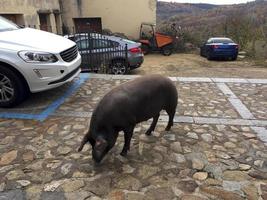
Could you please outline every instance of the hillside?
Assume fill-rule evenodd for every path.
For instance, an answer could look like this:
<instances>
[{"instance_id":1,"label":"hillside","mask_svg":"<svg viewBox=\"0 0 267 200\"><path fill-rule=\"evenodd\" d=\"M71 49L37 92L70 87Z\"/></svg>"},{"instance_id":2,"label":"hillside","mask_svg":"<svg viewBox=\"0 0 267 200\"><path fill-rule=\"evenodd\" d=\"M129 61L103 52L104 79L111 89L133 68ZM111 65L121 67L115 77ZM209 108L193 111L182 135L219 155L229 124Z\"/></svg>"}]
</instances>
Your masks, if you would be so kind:
<instances>
[{"instance_id":1,"label":"hillside","mask_svg":"<svg viewBox=\"0 0 267 200\"><path fill-rule=\"evenodd\" d=\"M267 37L267 1L260 1L243 4L234 5L220 6L205 4L186 4L174 3L158 2L158 27L161 32L168 32L170 25L174 23L182 28L184 34L198 44L199 44L211 36L226 36L231 37L244 46L253 39L254 40L260 37L265 41Z\"/></svg>"},{"instance_id":2,"label":"hillside","mask_svg":"<svg viewBox=\"0 0 267 200\"><path fill-rule=\"evenodd\" d=\"M163 2L159 1L157 4L157 18L158 22L165 20L166 20L171 17L178 14L188 14L193 15L197 14L202 13L208 10L219 7L220 6L209 4L190 4L184 3L186 4L179 3L167 2Z\"/></svg>"},{"instance_id":3,"label":"hillside","mask_svg":"<svg viewBox=\"0 0 267 200\"><path fill-rule=\"evenodd\" d=\"M222 25L228 19L232 17L245 17L249 18L255 22L258 26L259 20L266 24L267 18L267 1L260 1L243 4L233 5L221 6L206 4L186 4L176 3L158 2L158 12L157 10L158 24L166 24L175 23L180 26L187 29L196 29L206 27L216 27L216 25Z\"/></svg>"}]
</instances>

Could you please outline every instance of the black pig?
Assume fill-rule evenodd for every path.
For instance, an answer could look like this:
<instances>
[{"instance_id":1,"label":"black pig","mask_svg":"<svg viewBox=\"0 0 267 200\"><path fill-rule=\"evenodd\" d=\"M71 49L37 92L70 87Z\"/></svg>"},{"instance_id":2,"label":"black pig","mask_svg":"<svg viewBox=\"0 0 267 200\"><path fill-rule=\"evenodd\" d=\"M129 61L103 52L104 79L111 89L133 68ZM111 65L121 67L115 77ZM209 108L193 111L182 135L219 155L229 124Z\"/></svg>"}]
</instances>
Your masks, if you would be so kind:
<instances>
[{"instance_id":1,"label":"black pig","mask_svg":"<svg viewBox=\"0 0 267 200\"><path fill-rule=\"evenodd\" d=\"M144 76L125 83L113 89L104 96L95 109L91 118L90 127L88 132L84 137L78 150L81 151L84 145L89 141L92 146L92 157L98 164L114 145L120 131L124 132L125 143L121 153L122 156L126 156L129 149L130 151L130 143L133 133L133 131L137 123L153 118L153 122L145 134L149 135L153 132L157 123L161 110L166 110L169 116L168 124L165 130L168 132L173 124L173 119L175 114L177 103L178 94L175 86L170 79L159 75L152 75L148 76Z\"/></svg>"}]
</instances>

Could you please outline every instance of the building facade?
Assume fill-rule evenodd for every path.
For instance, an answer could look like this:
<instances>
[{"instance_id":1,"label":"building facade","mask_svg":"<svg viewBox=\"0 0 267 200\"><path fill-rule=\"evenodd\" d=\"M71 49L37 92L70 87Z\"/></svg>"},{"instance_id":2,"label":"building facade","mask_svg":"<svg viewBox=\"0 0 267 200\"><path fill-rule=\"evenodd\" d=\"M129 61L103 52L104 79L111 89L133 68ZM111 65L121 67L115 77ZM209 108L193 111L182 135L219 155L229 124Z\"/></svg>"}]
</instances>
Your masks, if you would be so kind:
<instances>
[{"instance_id":1,"label":"building facade","mask_svg":"<svg viewBox=\"0 0 267 200\"><path fill-rule=\"evenodd\" d=\"M14 22L19 25L34 27L43 30L61 34L62 30L62 19L60 5L57 0L0 0L0 15Z\"/></svg>"},{"instance_id":2,"label":"building facade","mask_svg":"<svg viewBox=\"0 0 267 200\"><path fill-rule=\"evenodd\" d=\"M156 4L157 0L0 0L0 15L1 15L11 20L20 25L31 26L40 29L60 34L63 32L66 33L70 33L78 30L81 31L85 31L89 29L100 33L103 29L108 29L113 32L123 33L131 38L137 39L139 36L140 26L142 22L156 23Z\"/></svg>"},{"instance_id":3,"label":"building facade","mask_svg":"<svg viewBox=\"0 0 267 200\"><path fill-rule=\"evenodd\" d=\"M62 9L63 23L66 28L70 30L74 28L82 30L91 29L99 32L100 30L104 29L108 29L115 32L123 33L131 38L137 39L139 36L140 26L142 22L156 23L156 0L60 0L61 7Z\"/></svg>"}]
</instances>

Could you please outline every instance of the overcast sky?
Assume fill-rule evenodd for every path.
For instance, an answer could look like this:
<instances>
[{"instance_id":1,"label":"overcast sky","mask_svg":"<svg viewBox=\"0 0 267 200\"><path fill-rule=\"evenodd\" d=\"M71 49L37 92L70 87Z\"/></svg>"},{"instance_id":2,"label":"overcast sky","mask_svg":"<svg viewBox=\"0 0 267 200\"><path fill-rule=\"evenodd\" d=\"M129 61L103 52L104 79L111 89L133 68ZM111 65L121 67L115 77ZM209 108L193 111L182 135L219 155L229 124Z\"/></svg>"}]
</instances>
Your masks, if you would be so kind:
<instances>
[{"instance_id":1,"label":"overcast sky","mask_svg":"<svg viewBox=\"0 0 267 200\"><path fill-rule=\"evenodd\" d=\"M159 0L162 1L174 2L181 3L202 3L217 4L233 4L244 3L254 1L256 0Z\"/></svg>"}]
</instances>

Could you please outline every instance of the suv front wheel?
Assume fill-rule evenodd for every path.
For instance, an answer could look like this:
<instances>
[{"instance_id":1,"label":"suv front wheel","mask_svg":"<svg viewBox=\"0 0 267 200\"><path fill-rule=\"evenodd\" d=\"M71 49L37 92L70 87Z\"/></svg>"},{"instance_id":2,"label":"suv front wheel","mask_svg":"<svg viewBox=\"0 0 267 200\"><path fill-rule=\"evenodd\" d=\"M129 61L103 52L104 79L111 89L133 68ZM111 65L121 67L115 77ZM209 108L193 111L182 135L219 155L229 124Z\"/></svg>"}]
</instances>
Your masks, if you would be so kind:
<instances>
[{"instance_id":1,"label":"suv front wheel","mask_svg":"<svg viewBox=\"0 0 267 200\"><path fill-rule=\"evenodd\" d=\"M21 79L16 73L4 66L0 66L0 107L11 107L16 105L22 102L26 97L28 93L28 91L24 83Z\"/></svg>"}]
</instances>

